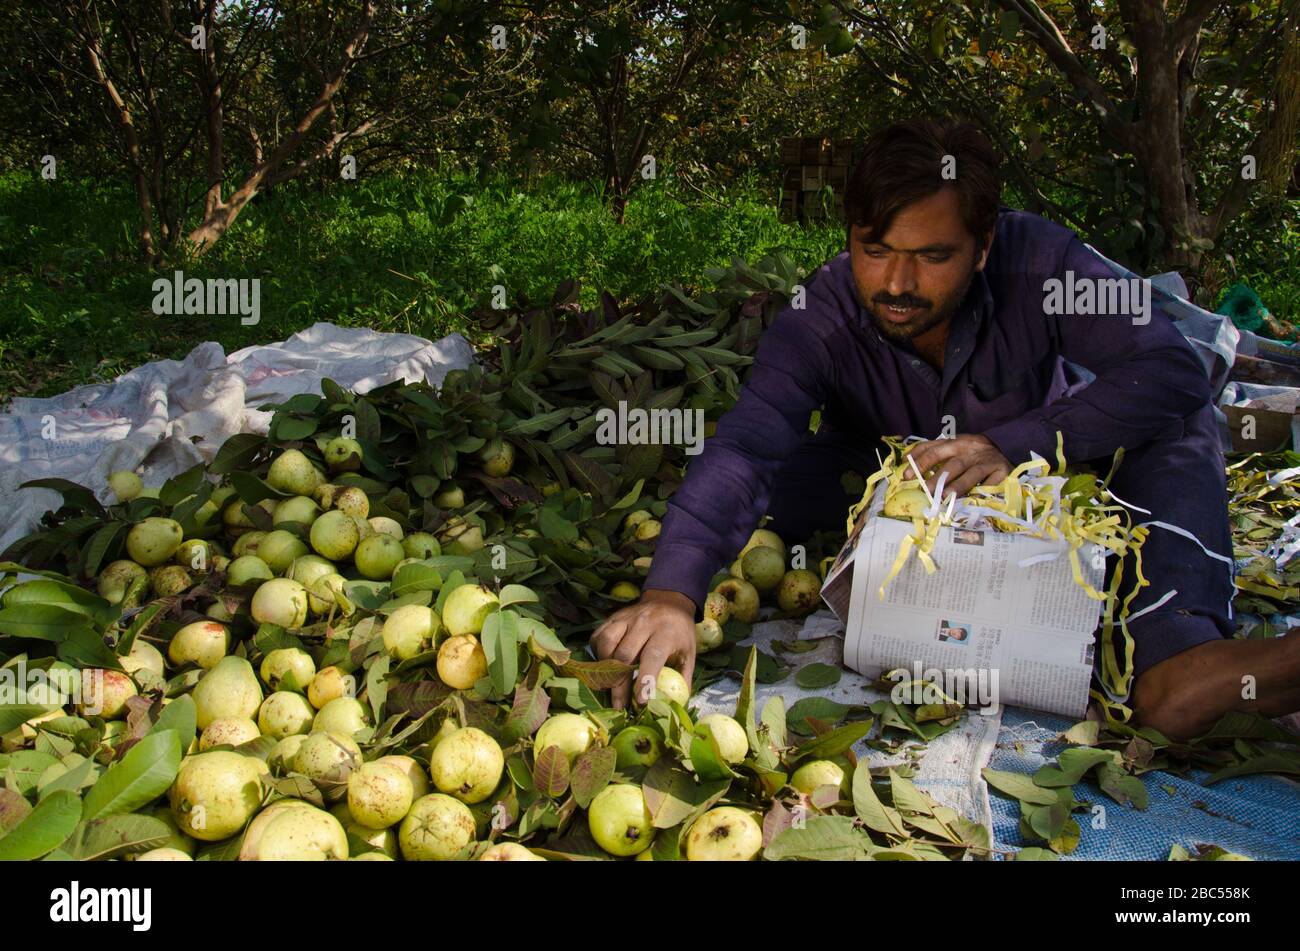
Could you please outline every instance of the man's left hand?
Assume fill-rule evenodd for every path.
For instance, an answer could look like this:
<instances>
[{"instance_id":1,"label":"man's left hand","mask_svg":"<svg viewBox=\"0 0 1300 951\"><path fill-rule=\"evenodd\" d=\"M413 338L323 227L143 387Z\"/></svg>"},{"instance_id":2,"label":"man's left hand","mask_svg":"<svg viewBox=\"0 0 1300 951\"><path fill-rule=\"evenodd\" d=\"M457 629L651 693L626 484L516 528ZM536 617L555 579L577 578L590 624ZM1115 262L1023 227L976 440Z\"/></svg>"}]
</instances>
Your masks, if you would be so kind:
<instances>
[{"instance_id":1,"label":"man's left hand","mask_svg":"<svg viewBox=\"0 0 1300 951\"><path fill-rule=\"evenodd\" d=\"M1013 468L1010 462L986 436L974 434L965 434L950 438L938 439L916 444L911 454L921 472L926 475L926 483L932 493L942 472L949 473L944 489L945 495L954 494L960 498L979 484L1000 482L1008 476Z\"/></svg>"}]
</instances>

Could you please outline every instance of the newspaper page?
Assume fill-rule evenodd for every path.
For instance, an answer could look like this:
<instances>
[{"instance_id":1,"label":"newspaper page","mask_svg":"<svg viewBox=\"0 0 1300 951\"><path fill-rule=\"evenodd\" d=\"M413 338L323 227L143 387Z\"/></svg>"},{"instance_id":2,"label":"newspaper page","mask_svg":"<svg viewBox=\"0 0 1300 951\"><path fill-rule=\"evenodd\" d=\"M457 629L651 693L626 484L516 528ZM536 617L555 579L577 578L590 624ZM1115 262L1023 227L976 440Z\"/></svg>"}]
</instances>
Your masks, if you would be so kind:
<instances>
[{"instance_id":1,"label":"newspaper page","mask_svg":"<svg viewBox=\"0 0 1300 951\"><path fill-rule=\"evenodd\" d=\"M845 666L872 677L899 667L918 674L914 679L935 679L928 672L956 673L978 678L981 691L995 695L994 703L1022 706L1069 716L1084 716L1093 664L1094 634L1102 603L1089 597L1074 579L1066 543L995 531L943 526L930 554L938 570L930 575L914 553L880 598L879 590L892 567L904 537L914 531L910 522L869 516L855 529L856 544L848 545L829 574L826 587L842 603L846 588L849 592L844 652ZM1096 589L1102 584L1104 565L1090 544L1079 550L1085 579Z\"/></svg>"}]
</instances>

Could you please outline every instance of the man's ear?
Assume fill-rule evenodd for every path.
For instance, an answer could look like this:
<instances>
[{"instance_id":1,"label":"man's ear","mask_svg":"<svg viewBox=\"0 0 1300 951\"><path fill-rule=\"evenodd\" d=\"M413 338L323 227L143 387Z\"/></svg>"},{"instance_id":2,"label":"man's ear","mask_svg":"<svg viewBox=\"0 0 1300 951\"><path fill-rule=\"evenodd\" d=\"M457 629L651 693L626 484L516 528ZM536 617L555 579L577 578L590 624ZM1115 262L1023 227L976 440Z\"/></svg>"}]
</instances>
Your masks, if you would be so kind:
<instances>
[{"instance_id":1,"label":"man's ear","mask_svg":"<svg viewBox=\"0 0 1300 951\"><path fill-rule=\"evenodd\" d=\"M991 228L990 230L981 242L977 245L978 257L975 270L980 271L984 270L994 237L994 232Z\"/></svg>"}]
</instances>

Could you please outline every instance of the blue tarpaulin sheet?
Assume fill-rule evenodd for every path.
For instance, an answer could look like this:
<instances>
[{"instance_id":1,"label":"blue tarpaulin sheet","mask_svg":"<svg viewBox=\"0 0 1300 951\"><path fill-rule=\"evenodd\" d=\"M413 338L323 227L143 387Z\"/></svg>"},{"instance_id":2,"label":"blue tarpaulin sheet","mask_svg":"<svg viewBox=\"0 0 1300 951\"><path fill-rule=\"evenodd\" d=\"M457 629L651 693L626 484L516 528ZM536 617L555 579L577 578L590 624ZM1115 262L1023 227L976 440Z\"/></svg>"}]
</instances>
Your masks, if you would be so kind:
<instances>
[{"instance_id":1,"label":"blue tarpaulin sheet","mask_svg":"<svg viewBox=\"0 0 1300 951\"><path fill-rule=\"evenodd\" d=\"M1089 810L1073 813L1082 833L1078 848L1064 860L1166 860L1173 845L1181 845L1194 856L1199 845L1214 845L1256 860L1300 860L1300 784L1285 778L1261 775L1227 779L1208 787L1201 784L1210 774L1195 770L1183 776L1157 771L1141 775L1151 800L1144 811L1115 802L1087 781L1074 786L1074 799L1090 803ZM1014 708L1005 708L998 741L989 764L991 769L1032 774L1041 766L1053 762L1066 745L1054 739L1075 724L1066 718ZM1044 843L1024 841L1019 834L1019 802L990 789L994 841L998 846L1018 848ZM1094 816L1092 806L1100 805L1104 811Z\"/></svg>"}]
</instances>

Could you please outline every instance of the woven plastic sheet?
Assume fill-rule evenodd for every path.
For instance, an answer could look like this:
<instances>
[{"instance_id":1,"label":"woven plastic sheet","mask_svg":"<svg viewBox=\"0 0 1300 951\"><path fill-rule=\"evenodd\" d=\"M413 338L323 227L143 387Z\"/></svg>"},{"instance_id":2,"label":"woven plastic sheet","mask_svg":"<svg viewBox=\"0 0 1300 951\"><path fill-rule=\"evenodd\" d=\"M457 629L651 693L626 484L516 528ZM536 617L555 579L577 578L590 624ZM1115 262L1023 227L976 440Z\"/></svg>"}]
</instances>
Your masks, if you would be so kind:
<instances>
[{"instance_id":1,"label":"woven plastic sheet","mask_svg":"<svg viewBox=\"0 0 1300 951\"><path fill-rule=\"evenodd\" d=\"M1103 807L1103 812L1080 811L1073 814L1082 831L1078 848L1062 860L1166 860L1173 845L1181 845L1195 856L1198 845L1215 845L1256 860L1300 860L1300 784L1275 776L1253 776L1225 780L1208 787L1200 784L1209 774L1197 770L1182 776L1156 771L1140 776L1150 795L1145 811L1117 803L1086 782L1074 786L1075 799ZM993 769L1030 774L1053 760L1066 745L1054 739L1074 724L1065 718L1010 707L1002 713L1002 727L989 766ZM1024 841L1019 834L1019 803L995 793L990 796L995 846L1016 849L1043 843Z\"/></svg>"}]
</instances>

